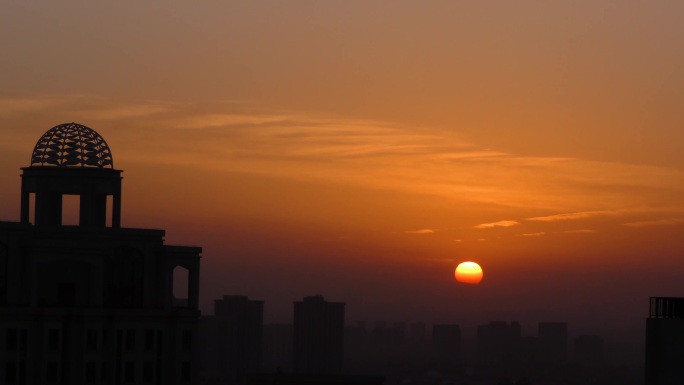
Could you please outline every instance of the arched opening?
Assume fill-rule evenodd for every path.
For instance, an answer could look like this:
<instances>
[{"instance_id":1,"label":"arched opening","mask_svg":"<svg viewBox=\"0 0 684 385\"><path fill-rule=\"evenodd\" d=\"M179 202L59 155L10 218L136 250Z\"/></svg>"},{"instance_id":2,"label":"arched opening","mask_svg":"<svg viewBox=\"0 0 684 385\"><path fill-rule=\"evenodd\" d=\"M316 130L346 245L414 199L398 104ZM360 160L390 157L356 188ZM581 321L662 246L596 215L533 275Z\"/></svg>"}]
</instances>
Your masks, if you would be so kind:
<instances>
[{"instance_id":1,"label":"arched opening","mask_svg":"<svg viewBox=\"0 0 684 385\"><path fill-rule=\"evenodd\" d=\"M173 294L172 306L177 307L189 307L189 300L188 302L189 295L189 271L186 267L182 266L175 266L173 270L173 277L172 296Z\"/></svg>"}]
</instances>

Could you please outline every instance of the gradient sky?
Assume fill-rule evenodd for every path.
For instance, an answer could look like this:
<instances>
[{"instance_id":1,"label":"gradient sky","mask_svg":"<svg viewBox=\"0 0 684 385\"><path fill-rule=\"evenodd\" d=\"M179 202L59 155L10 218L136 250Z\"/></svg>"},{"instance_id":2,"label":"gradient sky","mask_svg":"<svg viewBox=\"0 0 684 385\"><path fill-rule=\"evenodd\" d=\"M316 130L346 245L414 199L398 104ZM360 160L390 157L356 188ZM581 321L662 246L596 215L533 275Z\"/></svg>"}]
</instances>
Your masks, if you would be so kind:
<instances>
[{"instance_id":1,"label":"gradient sky","mask_svg":"<svg viewBox=\"0 0 684 385\"><path fill-rule=\"evenodd\" d=\"M206 313L212 300L224 294L243 294L266 301L266 321L290 321L292 301L315 293L347 303L347 321L480 322L494 318L530 321L568 319L573 333L608 325L613 330L642 328L650 296L683 296L684 242L684 113L684 1L391 1L192 2L169 0L130 3L24 1L0 3L0 186L0 220L19 220L20 167L29 165L31 150L41 134L57 124L75 121L97 130L111 146L116 168L124 170L124 226L167 228L167 243L202 245L202 306ZM455 283L452 270L460 260L477 260L486 271L482 285L471 287Z\"/></svg>"}]
</instances>

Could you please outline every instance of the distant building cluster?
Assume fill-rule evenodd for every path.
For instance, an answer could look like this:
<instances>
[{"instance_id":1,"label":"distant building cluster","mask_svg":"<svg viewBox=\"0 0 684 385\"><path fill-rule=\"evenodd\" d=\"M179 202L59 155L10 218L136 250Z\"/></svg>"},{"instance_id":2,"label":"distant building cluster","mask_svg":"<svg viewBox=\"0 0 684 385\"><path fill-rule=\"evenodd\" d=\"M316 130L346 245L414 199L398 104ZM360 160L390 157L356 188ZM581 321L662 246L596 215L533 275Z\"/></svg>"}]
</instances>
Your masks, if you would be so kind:
<instances>
[{"instance_id":1,"label":"distant building cluster","mask_svg":"<svg viewBox=\"0 0 684 385\"><path fill-rule=\"evenodd\" d=\"M597 335L581 335L570 343L568 325L564 322L539 322L535 336L522 336L520 323L495 321L478 326L475 341L465 341L459 324L436 324L431 327L423 323L377 323L371 329L364 323L344 326L344 303L327 302L322 296L316 295L294 302L293 324L262 324L263 302L250 300L243 296L227 296L215 301L215 315L202 317L200 332L202 344L201 376L206 384L249 383L256 373L289 373L327 375L347 373L366 374L381 374L388 377L389 383L399 383L433 373L435 384L440 380L496 381L508 378L517 379L552 379L560 373L578 380L586 380L597 376L598 370L604 362L604 340ZM230 308L231 316L222 312ZM244 354L235 354L236 348Z\"/></svg>"}]
</instances>

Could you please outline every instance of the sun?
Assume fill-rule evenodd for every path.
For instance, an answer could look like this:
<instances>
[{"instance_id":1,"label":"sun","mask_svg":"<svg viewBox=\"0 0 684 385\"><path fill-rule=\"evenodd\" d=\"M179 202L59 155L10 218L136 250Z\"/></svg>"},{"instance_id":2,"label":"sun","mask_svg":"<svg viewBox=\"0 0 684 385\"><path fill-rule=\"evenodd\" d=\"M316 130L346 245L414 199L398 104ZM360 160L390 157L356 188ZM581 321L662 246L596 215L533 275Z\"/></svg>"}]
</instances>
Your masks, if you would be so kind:
<instances>
[{"instance_id":1,"label":"sun","mask_svg":"<svg viewBox=\"0 0 684 385\"><path fill-rule=\"evenodd\" d=\"M455 277L458 282L470 284L479 284L483 277L483 271L479 264L472 262L461 262L455 270Z\"/></svg>"}]
</instances>

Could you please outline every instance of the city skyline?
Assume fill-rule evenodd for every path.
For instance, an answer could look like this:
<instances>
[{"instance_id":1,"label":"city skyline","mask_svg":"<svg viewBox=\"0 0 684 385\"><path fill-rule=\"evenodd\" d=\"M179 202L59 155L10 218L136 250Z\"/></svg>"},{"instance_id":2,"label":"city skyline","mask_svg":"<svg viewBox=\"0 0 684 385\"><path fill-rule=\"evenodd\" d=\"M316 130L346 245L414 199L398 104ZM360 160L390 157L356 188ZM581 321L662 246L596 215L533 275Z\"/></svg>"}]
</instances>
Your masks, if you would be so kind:
<instances>
[{"instance_id":1,"label":"city skyline","mask_svg":"<svg viewBox=\"0 0 684 385\"><path fill-rule=\"evenodd\" d=\"M683 296L681 284L684 218L684 160L678 151L684 137L681 114L683 5L669 1L612 3L607 1L566 4L482 2L365 5L360 3L188 4L173 2L105 6L79 2L59 6L48 2L0 5L0 40L8 53L0 65L0 154L0 221L19 220L19 168L29 166L29 150L49 127L72 121L92 127L108 139L117 169L124 169L122 225L146 228L164 224L167 242L203 246L201 308L207 314L214 299L230 292L264 300L265 322L287 321L292 300L316 293L347 303L347 320L392 320L471 324L491 319L567 321L586 332L603 333L598 328L642 332L649 296ZM482 265L485 279L477 286L459 285L452 276L457 263L470 260Z\"/></svg>"}]
</instances>

